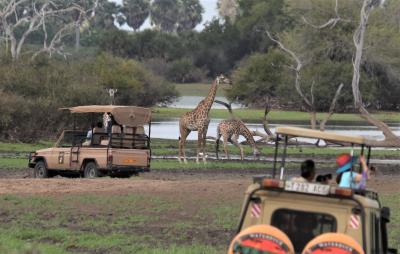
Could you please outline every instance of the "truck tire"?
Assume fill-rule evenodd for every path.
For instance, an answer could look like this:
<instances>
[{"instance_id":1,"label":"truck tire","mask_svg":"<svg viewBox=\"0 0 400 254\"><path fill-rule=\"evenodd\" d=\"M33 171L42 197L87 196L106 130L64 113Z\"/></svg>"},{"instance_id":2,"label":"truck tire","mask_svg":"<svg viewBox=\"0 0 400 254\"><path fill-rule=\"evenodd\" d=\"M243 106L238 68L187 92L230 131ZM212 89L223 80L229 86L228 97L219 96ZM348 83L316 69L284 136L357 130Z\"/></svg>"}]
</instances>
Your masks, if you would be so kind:
<instances>
[{"instance_id":1,"label":"truck tire","mask_svg":"<svg viewBox=\"0 0 400 254\"><path fill-rule=\"evenodd\" d=\"M294 254L294 248L288 236L283 232L277 228L269 225L264 224L262 225L255 225L247 228L240 232L232 241L229 248L228 254L260 253L292 254Z\"/></svg>"},{"instance_id":2,"label":"truck tire","mask_svg":"<svg viewBox=\"0 0 400 254\"><path fill-rule=\"evenodd\" d=\"M336 253L345 254L364 254L363 249L358 242L351 237L347 235L340 233L326 233L316 237L307 244L302 253L303 254L312 254L316 253L321 254L338 254Z\"/></svg>"},{"instance_id":3,"label":"truck tire","mask_svg":"<svg viewBox=\"0 0 400 254\"><path fill-rule=\"evenodd\" d=\"M37 178L47 178L49 177L49 173L46 167L46 165L44 161L42 160L38 161L37 161L35 166L34 169L34 177Z\"/></svg>"},{"instance_id":4,"label":"truck tire","mask_svg":"<svg viewBox=\"0 0 400 254\"><path fill-rule=\"evenodd\" d=\"M95 162L87 162L84 169L84 177L87 178L96 178L100 176L100 172L98 171L97 166Z\"/></svg>"}]
</instances>

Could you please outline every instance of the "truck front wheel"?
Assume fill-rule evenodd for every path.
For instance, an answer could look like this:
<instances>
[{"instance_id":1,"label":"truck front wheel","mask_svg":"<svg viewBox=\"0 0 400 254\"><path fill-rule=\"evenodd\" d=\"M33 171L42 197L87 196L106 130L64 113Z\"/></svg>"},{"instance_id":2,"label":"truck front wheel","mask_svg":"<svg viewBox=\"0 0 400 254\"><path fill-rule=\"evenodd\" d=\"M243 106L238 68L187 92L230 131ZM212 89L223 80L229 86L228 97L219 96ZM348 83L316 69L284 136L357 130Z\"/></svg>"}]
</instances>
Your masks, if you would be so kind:
<instances>
[{"instance_id":1,"label":"truck front wheel","mask_svg":"<svg viewBox=\"0 0 400 254\"><path fill-rule=\"evenodd\" d=\"M46 164L42 160L37 162L34 168L34 177L37 178L47 178L49 175L48 171L46 167Z\"/></svg>"},{"instance_id":2,"label":"truck front wheel","mask_svg":"<svg viewBox=\"0 0 400 254\"><path fill-rule=\"evenodd\" d=\"M95 163L93 162L88 162L85 166L84 173L84 177L87 178L95 178L100 176L100 174Z\"/></svg>"}]
</instances>

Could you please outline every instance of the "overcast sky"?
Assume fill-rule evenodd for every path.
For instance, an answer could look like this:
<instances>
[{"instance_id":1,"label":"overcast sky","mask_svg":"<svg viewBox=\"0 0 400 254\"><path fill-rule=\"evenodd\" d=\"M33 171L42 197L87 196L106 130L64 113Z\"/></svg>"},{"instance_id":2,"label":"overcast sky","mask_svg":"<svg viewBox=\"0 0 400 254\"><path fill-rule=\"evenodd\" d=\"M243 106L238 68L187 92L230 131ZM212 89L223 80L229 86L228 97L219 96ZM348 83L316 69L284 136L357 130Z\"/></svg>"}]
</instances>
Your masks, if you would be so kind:
<instances>
[{"instance_id":1,"label":"overcast sky","mask_svg":"<svg viewBox=\"0 0 400 254\"><path fill-rule=\"evenodd\" d=\"M203 7L204 8L203 19L202 23L196 27L197 30L201 30L206 22L209 21L211 21L214 16L218 16L217 7L217 0L200 0L201 4ZM142 25L141 29L150 27L150 23L148 19L143 26ZM120 4L122 3L122 0L110 0ZM122 27L126 29L128 27Z\"/></svg>"}]
</instances>

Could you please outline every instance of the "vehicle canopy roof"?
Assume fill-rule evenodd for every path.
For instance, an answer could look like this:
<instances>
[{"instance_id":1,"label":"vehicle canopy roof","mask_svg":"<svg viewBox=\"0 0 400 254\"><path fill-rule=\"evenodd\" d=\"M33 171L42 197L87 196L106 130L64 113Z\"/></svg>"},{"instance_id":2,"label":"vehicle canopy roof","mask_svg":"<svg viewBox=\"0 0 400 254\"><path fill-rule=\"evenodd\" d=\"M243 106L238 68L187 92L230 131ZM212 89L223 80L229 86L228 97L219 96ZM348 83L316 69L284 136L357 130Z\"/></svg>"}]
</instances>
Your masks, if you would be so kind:
<instances>
[{"instance_id":1,"label":"vehicle canopy roof","mask_svg":"<svg viewBox=\"0 0 400 254\"><path fill-rule=\"evenodd\" d=\"M361 136L356 136L344 135L331 132L322 131L303 128L295 127L289 127L276 127L276 134L287 135L293 137L301 137L308 138L321 139L327 142L343 145L356 144L361 145L372 146L374 141Z\"/></svg>"},{"instance_id":2,"label":"vehicle canopy roof","mask_svg":"<svg viewBox=\"0 0 400 254\"><path fill-rule=\"evenodd\" d=\"M72 113L111 113L115 120L118 124L132 127L141 126L148 124L151 120L151 109L142 107L132 106L108 105L89 105L85 106L79 106L67 108L60 108L63 110L68 110Z\"/></svg>"}]
</instances>

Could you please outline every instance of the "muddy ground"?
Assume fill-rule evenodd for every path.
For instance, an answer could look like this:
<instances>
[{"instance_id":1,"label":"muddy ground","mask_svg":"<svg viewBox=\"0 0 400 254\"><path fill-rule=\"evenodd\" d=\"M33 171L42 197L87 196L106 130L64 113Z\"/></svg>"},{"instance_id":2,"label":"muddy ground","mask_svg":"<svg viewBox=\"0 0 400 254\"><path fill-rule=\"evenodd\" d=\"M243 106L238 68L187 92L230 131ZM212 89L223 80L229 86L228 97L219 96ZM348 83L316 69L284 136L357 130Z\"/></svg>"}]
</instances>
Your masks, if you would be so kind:
<instances>
[{"instance_id":1,"label":"muddy ground","mask_svg":"<svg viewBox=\"0 0 400 254\"><path fill-rule=\"evenodd\" d=\"M220 171L217 173L208 171L156 171L125 179L111 178L87 179L79 178L57 177L50 179L35 179L31 177L32 173L29 169L13 170L0 170L0 197L5 195L46 197L63 202L66 196L72 199L80 194L88 194L97 197L111 197L135 195L148 198L155 197L180 208L178 209L167 209L157 213L158 219L146 222L146 226L137 225L128 230L130 235L139 232L144 235L151 236L158 240L152 244L170 245L171 241L175 244L189 245L194 241L201 244L213 246L220 249L227 245L235 232L235 226L220 227L224 224L214 225L217 221L215 215L211 216L213 210L221 205L234 208L235 212L231 214L227 223L235 225L246 188L251 183L254 172L246 170L239 171L227 170ZM384 195L399 192L400 174L382 174L370 180L368 186ZM94 201L93 207L85 205L79 208L71 218L78 217L82 214L97 217L104 213L118 215L114 208L99 210ZM0 221L11 221L16 216L11 213L1 213ZM131 212L147 214L145 204L132 208ZM89 248L76 250L67 248L71 252L96 253L103 253ZM81 230L88 230L82 226L77 226L78 222L72 220L65 225L69 227L75 227ZM175 229L180 222L186 225L183 231ZM110 253L110 249L105 248L104 253ZM101 233L105 229L96 229ZM105 232L111 231L108 227Z\"/></svg>"},{"instance_id":2,"label":"muddy ground","mask_svg":"<svg viewBox=\"0 0 400 254\"><path fill-rule=\"evenodd\" d=\"M11 194L22 193L29 194L87 192L133 192L147 194L162 195L185 193L190 195L184 195L184 198L190 199L192 195L201 196L212 196L216 195L220 198L235 196L241 198L247 186L251 183L254 173L246 171L242 172L230 173L219 172L217 173L211 172L179 171L142 173L140 176L127 179L109 178L90 179L63 177L57 177L50 179L37 179L31 178L31 173L29 169L24 170L10 170L7 175L3 170L0 176L0 194ZM383 193L399 192L400 174L391 175L380 175L372 178L368 184L369 187Z\"/></svg>"}]
</instances>

